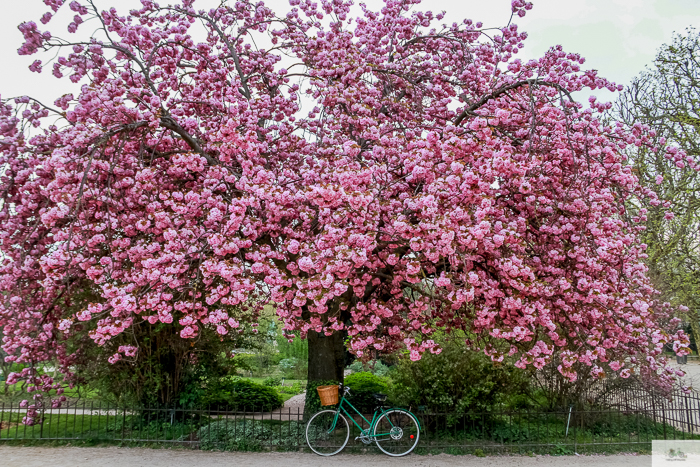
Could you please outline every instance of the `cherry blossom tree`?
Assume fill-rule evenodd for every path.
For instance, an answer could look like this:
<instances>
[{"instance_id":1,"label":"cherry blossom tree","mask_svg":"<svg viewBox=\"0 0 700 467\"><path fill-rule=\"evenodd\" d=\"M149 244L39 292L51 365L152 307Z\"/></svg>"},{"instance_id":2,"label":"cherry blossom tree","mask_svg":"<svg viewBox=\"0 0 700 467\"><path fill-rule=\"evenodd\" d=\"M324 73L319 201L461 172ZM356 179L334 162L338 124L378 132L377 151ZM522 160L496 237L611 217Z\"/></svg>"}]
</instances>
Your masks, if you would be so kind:
<instances>
[{"instance_id":1,"label":"cherry blossom tree","mask_svg":"<svg viewBox=\"0 0 700 467\"><path fill-rule=\"evenodd\" d=\"M173 324L187 340L208 326L223 335L254 325L262 305L273 301L287 332L309 338L309 381L342 380L345 344L361 358L405 348L413 359L440 349L430 337L435 330L465 330L472 338L467 342L499 361L510 355L519 367L541 367L557 356L561 373L574 380L576 365L588 365L596 377L645 371L667 381L673 376L660 352L668 342L681 354L689 343L645 276L645 246L638 241L641 219L628 217L624 203L635 196L658 204L654 191L643 189L627 165L623 149L639 144L683 158L674 148L653 147L644 128L602 124L598 116L610 106L591 99L586 107L572 97L577 90L619 87L581 67L584 58L554 46L541 59L524 62L516 58L527 36L512 22L491 30L469 20L443 23L445 14L417 11L418 0L387 0L379 12L344 0L290 0L291 10L278 16L261 2L225 2L205 12L191 0L167 7L148 0L129 14L99 9L90 1L44 0L51 9L39 21L20 24L25 40L19 54L47 53L30 68L82 84L79 95L62 95L51 105L26 97L3 100L0 112L2 254L0 318L8 360L30 364L10 381L29 380L37 393L27 417L30 424L42 402L40 394L60 384L35 370L41 362L56 358L68 382L78 350L65 346L67 337L86 330L96 343L104 343L140 322ZM44 29L60 7L75 12L66 39ZM96 299L76 309L69 301L84 286L96 290ZM139 350L137 341L112 356L112 361L130 358ZM511 20L524 15L532 4L513 0Z\"/></svg>"}]
</instances>

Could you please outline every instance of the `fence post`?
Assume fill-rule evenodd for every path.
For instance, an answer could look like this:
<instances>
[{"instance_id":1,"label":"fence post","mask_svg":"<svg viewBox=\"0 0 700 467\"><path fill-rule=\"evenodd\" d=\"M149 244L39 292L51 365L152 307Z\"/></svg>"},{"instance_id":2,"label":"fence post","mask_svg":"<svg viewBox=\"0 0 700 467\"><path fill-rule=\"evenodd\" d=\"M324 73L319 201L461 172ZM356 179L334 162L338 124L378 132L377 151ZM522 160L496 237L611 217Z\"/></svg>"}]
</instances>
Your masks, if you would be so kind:
<instances>
[{"instance_id":1,"label":"fence post","mask_svg":"<svg viewBox=\"0 0 700 467\"><path fill-rule=\"evenodd\" d=\"M574 412L574 423L573 427L574 445L574 452L576 455L577 451L577 427L576 418L577 412Z\"/></svg>"},{"instance_id":2,"label":"fence post","mask_svg":"<svg viewBox=\"0 0 700 467\"><path fill-rule=\"evenodd\" d=\"M125 421L126 409L126 405L124 405L123 410L122 427L121 436L121 440L122 444L124 442L125 430Z\"/></svg>"},{"instance_id":3,"label":"fence post","mask_svg":"<svg viewBox=\"0 0 700 467\"><path fill-rule=\"evenodd\" d=\"M662 416L663 426L664 440L668 439L667 438L666 419L666 410L665 403L662 407Z\"/></svg>"},{"instance_id":4,"label":"fence post","mask_svg":"<svg viewBox=\"0 0 700 467\"><path fill-rule=\"evenodd\" d=\"M303 426L301 427L297 425L297 436L296 438L298 443L298 449L303 452L303 448L305 447L303 441L299 442L301 437L299 435L299 431L300 429L304 430ZM300 416L300 409L297 405L297 416L296 420L299 421L302 416L301 414ZM290 416L290 421L291 419L291 414ZM291 407L290 410L291 412ZM305 435L305 430L304 433Z\"/></svg>"}]
</instances>

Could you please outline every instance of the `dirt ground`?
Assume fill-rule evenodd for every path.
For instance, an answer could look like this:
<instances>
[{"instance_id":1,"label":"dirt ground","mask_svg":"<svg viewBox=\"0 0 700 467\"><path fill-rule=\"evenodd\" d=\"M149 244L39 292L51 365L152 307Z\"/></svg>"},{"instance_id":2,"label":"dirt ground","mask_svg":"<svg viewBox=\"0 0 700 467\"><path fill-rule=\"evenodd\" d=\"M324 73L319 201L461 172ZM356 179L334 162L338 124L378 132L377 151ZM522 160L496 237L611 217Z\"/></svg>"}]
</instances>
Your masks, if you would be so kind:
<instances>
[{"instance_id":1,"label":"dirt ground","mask_svg":"<svg viewBox=\"0 0 700 467\"><path fill-rule=\"evenodd\" d=\"M357 467L365 465L380 467L451 467L456 466L479 467L651 467L651 456L624 455L606 456L538 456L534 457L498 456L479 458L473 456L431 455L424 456L412 455L402 458L374 455L338 455L327 459L313 454L291 453L231 453L182 450L108 447L102 448L56 447L17 447L0 445L0 465L7 467L160 467L186 466L229 467L233 466L268 467L272 466L281 467Z\"/></svg>"}]
</instances>

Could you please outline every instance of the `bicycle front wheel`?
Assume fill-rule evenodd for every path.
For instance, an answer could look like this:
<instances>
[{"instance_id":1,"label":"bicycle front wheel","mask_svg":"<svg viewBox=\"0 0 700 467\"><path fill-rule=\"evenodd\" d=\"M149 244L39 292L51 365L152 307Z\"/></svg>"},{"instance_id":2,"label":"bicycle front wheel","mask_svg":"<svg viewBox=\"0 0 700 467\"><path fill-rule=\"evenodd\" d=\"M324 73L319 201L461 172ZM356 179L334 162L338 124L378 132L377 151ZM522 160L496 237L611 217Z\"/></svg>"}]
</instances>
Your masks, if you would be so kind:
<instances>
[{"instance_id":1,"label":"bicycle front wheel","mask_svg":"<svg viewBox=\"0 0 700 467\"><path fill-rule=\"evenodd\" d=\"M380 416L375 425L373 430L374 438L379 449L387 455L397 457L409 454L416 446L419 440L420 432L419 424L415 417L408 411L400 409L392 409Z\"/></svg>"},{"instance_id":2,"label":"bicycle front wheel","mask_svg":"<svg viewBox=\"0 0 700 467\"><path fill-rule=\"evenodd\" d=\"M331 456L341 451L345 446L349 440L350 430L347 419L341 414L334 410L325 410L314 414L307 424L306 431L306 437L307 443L313 452L322 456Z\"/></svg>"}]
</instances>

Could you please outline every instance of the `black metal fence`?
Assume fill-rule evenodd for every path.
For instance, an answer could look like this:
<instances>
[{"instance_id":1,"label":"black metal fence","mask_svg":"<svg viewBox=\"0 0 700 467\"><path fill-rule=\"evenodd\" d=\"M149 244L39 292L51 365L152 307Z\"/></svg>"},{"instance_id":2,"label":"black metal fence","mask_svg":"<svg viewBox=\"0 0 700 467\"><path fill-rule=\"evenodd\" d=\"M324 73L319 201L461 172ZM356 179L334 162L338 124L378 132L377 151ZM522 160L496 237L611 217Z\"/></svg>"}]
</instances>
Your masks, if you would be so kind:
<instances>
[{"instance_id":1,"label":"black metal fence","mask_svg":"<svg viewBox=\"0 0 700 467\"><path fill-rule=\"evenodd\" d=\"M679 389L675 389L669 393L646 384L640 378L625 380L618 379L610 381L604 380L589 387L583 394L579 396L581 403L591 406L601 407L622 412L638 411L647 414L653 421L668 424L677 429L692 433L700 433L700 393L695 390L684 392Z\"/></svg>"},{"instance_id":2,"label":"black metal fence","mask_svg":"<svg viewBox=\"0 0 700 467\"><path fill-rule=\"evenodd\" d=\"M656 401L648 408L619 407L607 410L577 410L572 407L557 411L533 411L466 413L432 413L416 412L422 428L418 452L484 453L532 453L567 454L591 452L650 452L652 439L700 439L700 405L694 405L693 396L682 400L658 406ZM176 445L200 449L223 450L306 450L304 411L286 409L270 412L234 412L208 408L196 409L113 406L109 404L76 403L67 408L45 410L42 423L28 427L21 422L27 410L12 404L0 405L0 442L50 440L94 444L99 443ZM353 440L361 433L353 426L351 441L346 449L363 451L375 449ZM357 416L356 421L365 429L368 425Z\"/></svg>"},{"instance_id":3,"label":"black metal fence","mask_svg":"<svg viewBox=\"0 0 700 467\"><path fill-rule=\"evenodd\" d=\"M654 421L661 421L681 430L698 433L700 432L700 393L693 391L687 393L676 391L667 397L639 386L628 388L616 388L607 392L602 402L607 407L622 411L639 410L649 413Z\"/></svg>"}]
</instances>

